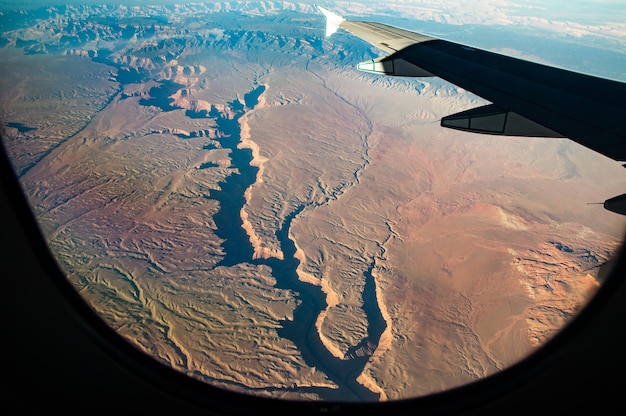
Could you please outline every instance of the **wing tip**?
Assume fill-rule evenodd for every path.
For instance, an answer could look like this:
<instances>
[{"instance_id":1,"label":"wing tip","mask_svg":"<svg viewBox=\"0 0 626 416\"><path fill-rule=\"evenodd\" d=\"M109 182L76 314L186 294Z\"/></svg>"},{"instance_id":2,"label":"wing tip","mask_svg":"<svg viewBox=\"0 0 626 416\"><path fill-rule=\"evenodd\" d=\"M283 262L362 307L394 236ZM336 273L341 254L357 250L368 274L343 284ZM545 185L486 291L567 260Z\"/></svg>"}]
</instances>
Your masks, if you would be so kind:
<instances>
[{"instance_id":1,"label":"wing tip","mask_svg":"<svg viewBox=\"0 0 626 416\"><path fill-rule=\"evenodd\" d=\"M328 37L337 31L340 26L345 20L344 18L317 4L313 5L324 15L326 19L325 36Z\"/></svg>"}]
</instances>

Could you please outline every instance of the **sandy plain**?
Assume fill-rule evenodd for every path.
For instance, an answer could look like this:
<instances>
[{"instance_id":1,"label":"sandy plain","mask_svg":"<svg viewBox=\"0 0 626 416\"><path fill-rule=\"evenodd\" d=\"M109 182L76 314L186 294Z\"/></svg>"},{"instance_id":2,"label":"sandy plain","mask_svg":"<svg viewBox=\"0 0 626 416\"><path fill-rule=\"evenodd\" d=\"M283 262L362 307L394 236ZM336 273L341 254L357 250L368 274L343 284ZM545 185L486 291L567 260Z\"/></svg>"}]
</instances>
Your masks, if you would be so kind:
<instances>
[{"instance_id":1,"label":"sandy plain","mask_svg":"<svg viewBox=\"0 0 626 416\"><path fill-rule=\"evenodd\" d=\"M109 324L139 348L179 370L220 387L275 397L317 399L338 386L323 370L308 363L294 343L278 334L283 322L291 320L299 302L296 292L278 288L269 266L251 260L284 257L276 232L296 211L288 234L297 247L298 277L321 288L328 304L316 320L316 331L327 350L341 361L370 357L358 380L385 400L419 396L477 380L517 362L546 341L570 319L598 287L597 269L618 248L624 219L588 202L600 202L623 191L622 166L566 140L504 138L466 134L439 128L439 117L481 104L481 100L439 80L376 79L323 61L279 54L234 68L232 60L246 61L249 57L190 53L166 63L160 79L180 81L186 93L175 96L177 109L170 111L140 104L152 85L121 85L110 78L111 68L78 56L26 56L3 50L3 75L2 117L36 129L25 133L8 126L5 141L54 254L80 293ZM220 204L207 196L237 170L227 149L221 147L216 117L233 118L246 93L260 85L267 87L256 105L239 118L244 147L251 148L260 174L248 190L241 215L254 249L254 259L232 266L216 266L224 254L214 219ZM386 325L379 338L372 340L365 300L367 273L374 277L376 306ZM214 109L215 118L190 118L185 110Z\"/></svg>"},{"instance_id":2,"label":"sandy plain","mask_svg":"<svg viewBox=\"0 0 626 416\"><path fill-rule=\"evenodd\" d=\"M522 359L562 327L598 286L593 269L611 254L622 223L618 215L599 212L598 206L586 204L599 198L601 191L591 178L604 177L605 184L618 178L619 167L606 168L606 176L599 174L609 162L568 141L539 139L495 138L440 130L436 121L452 107L461 111L481 102L468 94L458 94L453 86L424 81L421 94L407 95L407 84L367 83L367 94L361 94L364 78L325 74L324 86L341 98L341 104L328 100L333 108L359 109L351 118L352 130L344 128L340 120L324 133L341 132L344 140L362 144L367 159L354 176L345 175L346 189L317 208L304 211L293 225L293 236L303 253L300 271L311 279L327 280L333 298L318 329L339 357L366 337L367 324L362 313L363 272L373 264L380 301L388 326L362 379L384 391L383 397L394 399L425 394L484 377ZM264 136L258 126L257 141L262 149L272 149L264 142L281 136L278 130ZM266 151L272 165L283 157ZM325 155L319 155L317 167L324 163ZM309 160L311 152L301 152Z\"/></svg>"}]
</instances>

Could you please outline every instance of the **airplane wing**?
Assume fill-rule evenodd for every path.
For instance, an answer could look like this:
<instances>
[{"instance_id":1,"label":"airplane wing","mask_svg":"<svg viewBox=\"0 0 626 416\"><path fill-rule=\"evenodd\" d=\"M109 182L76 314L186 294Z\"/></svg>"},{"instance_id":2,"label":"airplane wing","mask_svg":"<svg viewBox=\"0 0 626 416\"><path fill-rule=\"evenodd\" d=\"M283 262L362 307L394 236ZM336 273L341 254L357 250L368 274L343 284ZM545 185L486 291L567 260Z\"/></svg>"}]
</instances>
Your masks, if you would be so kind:
<instances>
[{"instance_id":1,"label":"airplane wing","mask_svg":"<svg viewBox=\"0 0 626 416\"><path fill-rule=\"evenodd\" d=\"M469 91L493 103L489 105L442 118L442 126L481 133L518 136L553 137L567 137L616 161L626 161L626 84L619 82L568 71L494 53L431 37L380 23L347 20L320 6L316 5L326 18L326 36L341 28L361 38L390 55L358 64L357 68L363 71L396 76L437 76Z\"/></svg>"},{"instance_id":2,"label":"airplane wing","mask_svg":"<svg viewBox=\"0 0 626 416\"><path fill-rule=\"evenodd\" d=\"M440 123L444 127L479 133L513 136L544 137L565 137L617 161L626 161L626 84L531 62L439 39L380 23L348 20L316 4L316 8L326 17L326 37L342 28L385 52L389 55L357 64L357 70L386 75L411 77L438 76L491 102L487 105L444 117ZM626 215L626 208L611 209L626 203L626 194L618 201L606 201L605 208Z\"/></svg>"}]
</instances>

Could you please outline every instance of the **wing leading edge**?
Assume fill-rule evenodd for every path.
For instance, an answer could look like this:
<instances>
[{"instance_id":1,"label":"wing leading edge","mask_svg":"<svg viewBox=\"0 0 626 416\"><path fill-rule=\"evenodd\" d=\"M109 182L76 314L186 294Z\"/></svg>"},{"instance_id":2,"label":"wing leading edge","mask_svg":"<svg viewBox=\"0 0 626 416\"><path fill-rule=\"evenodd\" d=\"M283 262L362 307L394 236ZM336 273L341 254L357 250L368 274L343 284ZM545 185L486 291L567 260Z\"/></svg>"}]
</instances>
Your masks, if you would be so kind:
<instances>
[{"instance_id":1,"label":"wing leading edge","mask_svg":"<svg viewBox=\"0 0 626 416\"><path fill-rule=\"evenodd\" d=\"M536 137L565 137L616 161L626 161L626 84L531 62L431 37L380 23L348 20L316 4L316 8L326 17L326 35L330 36L340 27L389 54L357 65L358 70L385 75L414 77L438 76L491 102L487 105L444 117L440 122L443 127L485 134ZM626 215L626 194L605 201L605 208Z\"/></svg>"}]
</instances>

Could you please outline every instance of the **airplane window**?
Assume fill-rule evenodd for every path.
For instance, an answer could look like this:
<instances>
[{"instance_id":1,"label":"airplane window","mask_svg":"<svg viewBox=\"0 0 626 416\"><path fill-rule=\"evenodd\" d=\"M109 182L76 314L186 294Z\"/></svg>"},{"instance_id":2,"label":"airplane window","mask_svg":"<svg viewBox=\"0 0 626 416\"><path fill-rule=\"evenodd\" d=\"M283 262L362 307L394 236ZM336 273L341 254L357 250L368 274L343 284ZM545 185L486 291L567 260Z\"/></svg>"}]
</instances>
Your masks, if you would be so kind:
<instances>
[{"instance_id":1,"label":"airplane window","mask_svg":"<svg viewBox=\"0 0 626 416\"><path fill-rule=\"evenodd\" d=\"M601 287L623 239L624 216L603 207L603 202L623 193L625 173L621 162L568 138L483 135L441 127L440 119L490 102L442 78L389 77L356 71L356 65L386 54L344 30L325 37L325 17L311 3L128 1L57 3L52 0L0 5L0 115L3 143L51 253L81 298L119 335L158 362L212 386L249 395L301 401L379 402L427 396L489 377L525 359L565 328ZM375 21L416 31L482 49L616 81L626 81L624 6L613 2L567 2L567 9L530 2L448 2L338 3L327 7L349 19ZM504 122L504 112L483 123ZM552 96L537 96L537 102L547 102Z\"/></svg>"}]
</instances>

